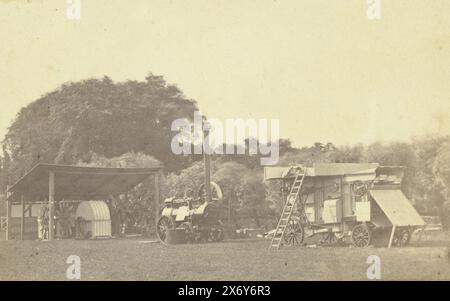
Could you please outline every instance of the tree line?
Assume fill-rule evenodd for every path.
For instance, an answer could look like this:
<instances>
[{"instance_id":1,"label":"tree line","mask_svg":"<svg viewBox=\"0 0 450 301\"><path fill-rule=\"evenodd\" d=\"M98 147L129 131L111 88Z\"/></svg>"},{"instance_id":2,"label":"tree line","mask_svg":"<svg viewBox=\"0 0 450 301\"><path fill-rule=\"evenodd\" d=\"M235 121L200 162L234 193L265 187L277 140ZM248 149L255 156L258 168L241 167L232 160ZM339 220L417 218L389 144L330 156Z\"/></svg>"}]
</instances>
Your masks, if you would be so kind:
<instances>
[{"instance_id":1,"label":"tree line","mask_svg":"<svg viewBox=\"0 0 450 301\"><path fill-rule=\"evenodd\" d=\"M7 185L13 183L37 163L50 163L125 167L136 166L143 167L159 162L164 163L166 176L163 185L163 196L167 197L178 194L185 190L195 190L203 180L203 163L200 155L184 156L174 155L169 146L175 133L171 131L171 121L180 118L192 119L198 107L195 101L186 97L175 85L169 84L160 76L149 74L144 81L113 82L109 77L66 83L22 108L12 122L2 142L2 153L0 157L0 188L3 193ZM444 221L448 221L450 214L450 136L428 136L413 139L407 142L374 143L366 145L337 146L331 142L317 142L310 146L294 147L289 139L280 139L280 165L299 163L310 165L315 162L376 162L382 165L400 165L406 167L402 189L422 215L440 215ZM263 183L263 172L258 155L248 155L248 139L243 145L235 146L247 148L247 152L239 155L213 155L212 160L212 178L224 188L226 201L234 214L252 217L258 225L260 217L275 216L281 201L280 190L271 183ZM150 185L143 182L135 193L142 202L151 200ZM157 208L148 208L154 212Z\"/></svg>"}]
</instances>

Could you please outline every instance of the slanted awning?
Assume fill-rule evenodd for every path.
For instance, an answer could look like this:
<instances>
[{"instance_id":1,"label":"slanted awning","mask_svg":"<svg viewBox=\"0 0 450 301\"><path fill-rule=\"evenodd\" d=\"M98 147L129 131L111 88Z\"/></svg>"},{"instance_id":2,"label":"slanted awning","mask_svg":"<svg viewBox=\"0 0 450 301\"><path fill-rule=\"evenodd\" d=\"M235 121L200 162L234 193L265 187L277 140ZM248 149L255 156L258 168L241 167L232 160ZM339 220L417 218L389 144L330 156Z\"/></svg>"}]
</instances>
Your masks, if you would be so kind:
<instances>
[{"instance_id":1,"label":"slanted awning","mask_svg":"<svg viewBox=\"0 0 450 301\"><path fill-rule=\"evenodd\" d=\"M394 189L392 190L371 190L370 193L373 198L378 205L385 214L391 223L395 226L421 226L425 224L421 217L400 189Z\"/></svg>"},{"instance_id":2,"label":"slanted awning","mask_svg":"<svg viewBox=\"0 0 450 301\"><path fill-rule=\"evenodd\" d=\"M149 168L111 168L72 166L48 164L38 164L12 186L8 190L8 200L14 202L20 202L22 196L26 202L40 201L44 198L48 198L49 190L49 173L54 173L55 177L54 185L55 197L56 200L66 199L71 200L102 200L106 199L110 196L127 192L152 174L156 174L162 170L162 166L157 166Z\"/></svg>"}]
</instances>

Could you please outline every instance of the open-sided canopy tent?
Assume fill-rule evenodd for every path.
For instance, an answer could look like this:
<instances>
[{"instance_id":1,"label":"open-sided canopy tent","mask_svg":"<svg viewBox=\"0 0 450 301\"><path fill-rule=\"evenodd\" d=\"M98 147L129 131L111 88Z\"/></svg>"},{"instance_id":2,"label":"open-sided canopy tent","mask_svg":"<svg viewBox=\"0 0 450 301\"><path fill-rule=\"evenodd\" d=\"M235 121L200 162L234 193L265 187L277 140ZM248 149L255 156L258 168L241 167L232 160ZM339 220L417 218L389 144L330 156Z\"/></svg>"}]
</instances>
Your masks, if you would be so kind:
<instances>
[{"instance_id":1,"label":"open-sided canopy tent","mask_svg":"<svg viewBox=\"0 0 450 301\"><path fill-rule=\"evenodd\" d=\"M159 176L163 168L161 165L147 168L114 168L92 167L45 164L38 164L14 184L7 189L7 212L9 221L12 204L22 204L22 234L25 206L45 200L49 206L49 215L53 217L53 210L54 202L60 200L103 200L107 199L111 196L126 193L149 176L154 175L155 181L155 202L159 203L160 194L159 183ZM52 239L51 232L48 239ZM6 235L8 239L9 228ZM48 228L52 229L51 223Z\"/></svg>"}]
</instances>

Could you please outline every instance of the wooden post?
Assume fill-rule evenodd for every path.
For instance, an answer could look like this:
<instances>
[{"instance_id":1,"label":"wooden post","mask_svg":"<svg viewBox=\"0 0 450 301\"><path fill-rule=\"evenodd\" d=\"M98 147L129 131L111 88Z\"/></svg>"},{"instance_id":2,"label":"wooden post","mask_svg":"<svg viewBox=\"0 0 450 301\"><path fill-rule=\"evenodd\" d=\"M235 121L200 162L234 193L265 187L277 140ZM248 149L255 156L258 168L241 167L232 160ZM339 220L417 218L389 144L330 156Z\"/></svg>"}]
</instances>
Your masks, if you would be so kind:
<instances>
[{"instance_id":1,"label":"wooden post","mask_svg":"<svg viewBox=\"0 0 450 301\"><path fill-rule=\"evenodd\" d=\"M48 228L49 226L48 233L48 239L50 242L53 238L53 208L55 192L54 189L54 172L51 171L49 174L49 197L48 201L49 207L48 213L49 215Z\"/></svg>"},{"instance_id":2,"label":"wooden post","mask_svg":"<svg viewBox=\"0 0 450 301\"><path fill-rule=\"evenodd\" d=\"M211 182L210 167L210 157L206 150L207 146L209 149L209 134L211 126L209 122L205 121L203 123L203 134L204 132L203 142L204 166L205 180L205 184L206 202L210 203L212 200Z\"/></svg>"},{"instance_id":3,"label":"wooden post","mask_svg":"<svg viewBox=\"0 0 450 301\"><path fill-rule=\"evenodd\" d=\"M205 184L206 200L209 204L212 200L211 182L210 169L210 157L205 151L204 156L204 162L205 180Z\"/></svg>"},{"instance_id":4,"label":"wooden post","mask_svg":"<svg viewBox=\"0 0 450 301\"><path fill-rule=\"evenodd\" d=\"M25 224L24 217L25 207L24 198L22 194L21 196L21 230L20 234L21 240L24 240Z\"/></svg>"},{"instance_id":5,"label":"wooden post","mask_svg":"<svg viewBox=\"0 0 450 301\"><path fill-rule=\"evenodd\" d=\"M155 188L154 197L154 201L155 213L154 211L155 219L155 226L156 228L157 224L159 217L160 196L160 187L159 178L160 174L158 171L154 176L154 190Z\"/></svg>"},{"instance_id":6,"label":"wooden post","mask_svg":"<svg viewBox=\"0 0 450 301\"><path fill-rule=\"evenodd\" d=\"M10 226L11 210L10 199L9 201L10 194L9 189L9 185L7 185L7 189L6 196L7 197L6 202L6 211L7 215L6 228L6 240L9 240L10 238Z\"/></svg>"},{"instance_id":7,"label":"wooden post","mask_svg":"<svg viewBox=\"0 0 450 301\"><path fill-rule=\"evenodd\" d=\"M232 203L232 199L230 196L228 199L228 226L230 230L231 228L231 215Z\"/></svg>"},{"instance_id":8,"label":"wooden post","mask_svg":"<svg viewBox=\"0 0 450 301\"><path fill-rule=\"evenodd\" d=\"M394 224L392 230L390 237L389 244L388 243L388 248L392 248L391 247L393 240L394 235L396 227Z\"/></svg>"}]
</instances>

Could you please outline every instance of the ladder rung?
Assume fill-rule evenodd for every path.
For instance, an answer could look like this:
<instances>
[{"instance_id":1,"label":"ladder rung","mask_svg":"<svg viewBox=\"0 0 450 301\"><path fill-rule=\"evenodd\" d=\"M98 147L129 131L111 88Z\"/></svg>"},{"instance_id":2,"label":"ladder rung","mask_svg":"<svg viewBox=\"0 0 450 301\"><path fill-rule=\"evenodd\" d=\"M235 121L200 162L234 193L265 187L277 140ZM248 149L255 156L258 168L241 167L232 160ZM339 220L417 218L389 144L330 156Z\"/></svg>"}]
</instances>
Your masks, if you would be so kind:
<instances>
[{"instance_id":1,"label":"ladder rung","mask_svg":"<svg viewBox=\"0 0 450 301\"><path fill-rule=\"evenodd\" d=\"M301 174L297 174L292 185L289 193L279 221L271 242L270 248L274 248L278 249L280 247L282 239L289 222L291 214L296 203L302 187L304 180L306 176L306 171ZM305 201L300 198L300 202L303 203Z\"/></svg>"}]
</instances>

